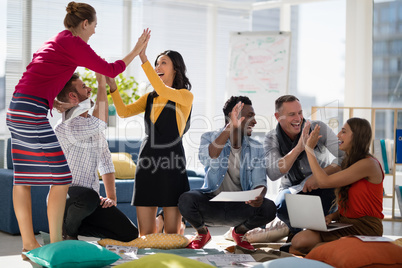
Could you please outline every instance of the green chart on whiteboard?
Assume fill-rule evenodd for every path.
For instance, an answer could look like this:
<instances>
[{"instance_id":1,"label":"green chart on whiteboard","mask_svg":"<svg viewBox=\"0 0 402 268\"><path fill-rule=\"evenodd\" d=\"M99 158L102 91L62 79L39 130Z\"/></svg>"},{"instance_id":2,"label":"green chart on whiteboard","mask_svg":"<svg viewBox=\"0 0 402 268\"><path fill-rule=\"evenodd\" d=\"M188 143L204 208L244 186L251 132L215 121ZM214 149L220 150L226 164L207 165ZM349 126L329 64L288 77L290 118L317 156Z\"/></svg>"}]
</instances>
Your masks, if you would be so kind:
<instances>
[{"instance_id":1,"label":"green chart on whiteboard","mask_svg":"<svg viewBox=\"0 0 402 268\"><path fill-rule=\"evenodd\" d=\"M238 95L248 96L251 100L256 113L264 116L271 117L274 113L274 103L275 99L282 95L287 94L288 90L288 86L291 34L288 32L233 32L230 37L230 44L229 69L226 84L226 90L227 96Z\"/></svg>"}]
</instances>

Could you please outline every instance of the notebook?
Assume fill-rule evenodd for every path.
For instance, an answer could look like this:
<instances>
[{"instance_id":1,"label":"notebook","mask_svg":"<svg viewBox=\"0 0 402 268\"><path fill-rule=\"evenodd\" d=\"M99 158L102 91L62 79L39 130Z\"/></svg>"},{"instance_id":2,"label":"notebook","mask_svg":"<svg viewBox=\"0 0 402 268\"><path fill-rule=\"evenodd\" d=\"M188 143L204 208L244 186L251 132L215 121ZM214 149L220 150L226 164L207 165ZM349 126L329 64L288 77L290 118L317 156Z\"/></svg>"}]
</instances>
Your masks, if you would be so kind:
<instances>
[{"instance_id":1,"label":"notebook","mask_svg":"<svg viewBox=\"0 0 402 268\"><path fill-rule=\"evenodd\" d=\"M317 231L322 231L326 232L348 227L353 225L352 224L338 223L331 223L328 225L326 225L325 218L323 211L321 200L319 196L296 194L286 194L285 198L291 226L295 228L304 228Z\"/></svg>"}]
</instances>

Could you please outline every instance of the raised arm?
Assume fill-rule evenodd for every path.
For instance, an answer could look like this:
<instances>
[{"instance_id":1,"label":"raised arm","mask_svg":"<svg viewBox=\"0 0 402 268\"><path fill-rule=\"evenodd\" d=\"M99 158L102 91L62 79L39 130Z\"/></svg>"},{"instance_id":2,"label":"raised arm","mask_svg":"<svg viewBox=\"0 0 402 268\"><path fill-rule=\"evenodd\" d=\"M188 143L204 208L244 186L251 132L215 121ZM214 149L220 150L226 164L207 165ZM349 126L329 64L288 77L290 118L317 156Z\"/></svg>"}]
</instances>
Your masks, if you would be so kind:
<instances>
[{"instance_id":1,"label":"raised arm","mask_svg":"<svg viewBox=\"0 0 402 268\"><path fill-rule=\"evenodd\" d=\"M108 117L108 104L106 88L106 79L104 75L97 73L96 72L96 77L98 84L98 89L97 98L94 109L92 115L107 123Z\"/></svg>"},{"instance_id":2,"label":"raised arm","mask_svg":"<svg viewBox=\"0 0 402 268\"><path fill-rule=\"evenodd\" d=\"M210 157L214 159L214 158L218 158L222 150L228 139L230 139L232 147L236 148L240 148L241 144L241 136L240 138L241 133L240 126L241 128L241 123L244 119L244 117L239 117L244 104L240 102L235 105L230 114L230 122L226 126L222 133L210 144L208 148Z\"/></svg>"},{"instance_id":3,"label":"raised arm","mask_svg":"<svg viewBox=\"0 0 402 268\"><path fill-rule=\"evenodd\" d=\"M278 166L281 173L284 174L288 173L291 168L298 157L304 150L311 124L310 121L306 121L304 128L303 128L301 136L296 146L287 154L278 161Z\"/></svg>"}]
</instances>

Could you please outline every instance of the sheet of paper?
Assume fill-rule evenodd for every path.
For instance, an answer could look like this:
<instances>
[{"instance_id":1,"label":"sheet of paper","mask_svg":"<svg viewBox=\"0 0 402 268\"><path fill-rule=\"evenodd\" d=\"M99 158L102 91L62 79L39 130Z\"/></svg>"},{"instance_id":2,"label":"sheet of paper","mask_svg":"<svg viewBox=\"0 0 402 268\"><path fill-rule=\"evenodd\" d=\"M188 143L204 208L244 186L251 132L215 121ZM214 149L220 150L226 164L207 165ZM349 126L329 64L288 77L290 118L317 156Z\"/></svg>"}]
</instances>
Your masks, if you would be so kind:
<instances>
[{"instance_id":1,"label":"sheet of paper","mask_svg":"<svg viewBox=\"0 0 402 268\"><path fill-rule=\"evenodd\" d=\"M207 258L209 262L212 262L216 264L214 265L220 267L229 266L244 266L241 264L249 262L255 262L255 260L251 255L247 254L223 254L225 255L219 254L221 255L212 255L205 257Z\"/></svg>"},{"instance_id":2,"label":"sheet of paper","mask_svg":"<svg viewBox=\"0 0 402 268\"><path fill-rule=\"evenodd\" d=\"M263 189L263 187L247 191L243 191L227 192L223 191L209 201L217 201L236 202L243 202L251 200L254 200L256 196L260 195Z\"/></svg>"},{"instance_id":3,"label":"sheet of paper","mask_svg":"<svg viewBox=\"0 0 402 268\"><path fill-rule=\"evenodd\" d=\"M123 246L111 245L106 245L106 249L107 249L119 255L122 258L110 265L114 266L127 262L137 259L138 259L137 255L138 248L134 247Z\"/></svg>"},{"instance_id":4,"label":"sheet of paper","mask_svg":"<svg viewBox=\"0 0 402 268\"><path fill-rule=\"evenodd\" d=\"M394 241L391 239L386 237L378 236L366 236L356 235L354 236L365 242L389 242Z\"/></svg>"}]
</instances>

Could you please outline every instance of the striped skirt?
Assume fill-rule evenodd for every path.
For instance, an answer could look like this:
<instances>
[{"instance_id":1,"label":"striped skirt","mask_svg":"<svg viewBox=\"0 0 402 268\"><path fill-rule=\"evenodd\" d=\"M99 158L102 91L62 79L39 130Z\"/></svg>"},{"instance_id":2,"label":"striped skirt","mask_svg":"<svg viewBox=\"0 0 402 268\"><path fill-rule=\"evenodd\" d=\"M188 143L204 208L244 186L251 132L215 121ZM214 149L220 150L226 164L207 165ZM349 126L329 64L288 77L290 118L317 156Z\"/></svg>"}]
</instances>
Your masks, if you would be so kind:
<instances>
[{"instance_id":1,"label":"striped skirt","mask_svg":"<svg viewBox=\"0 0 402 268\"><path fill-rule=\"evenodd\" d=\"M57 138L48 120L47 115L49 107L47 100L37 97L18 93L14 93L7 113L6 122L11 134L11 147L14 169L14 185L28 185L32 186L41 185L62 185L71 184L72 176L65 157Z\"/></svg>"}]
</instances>

